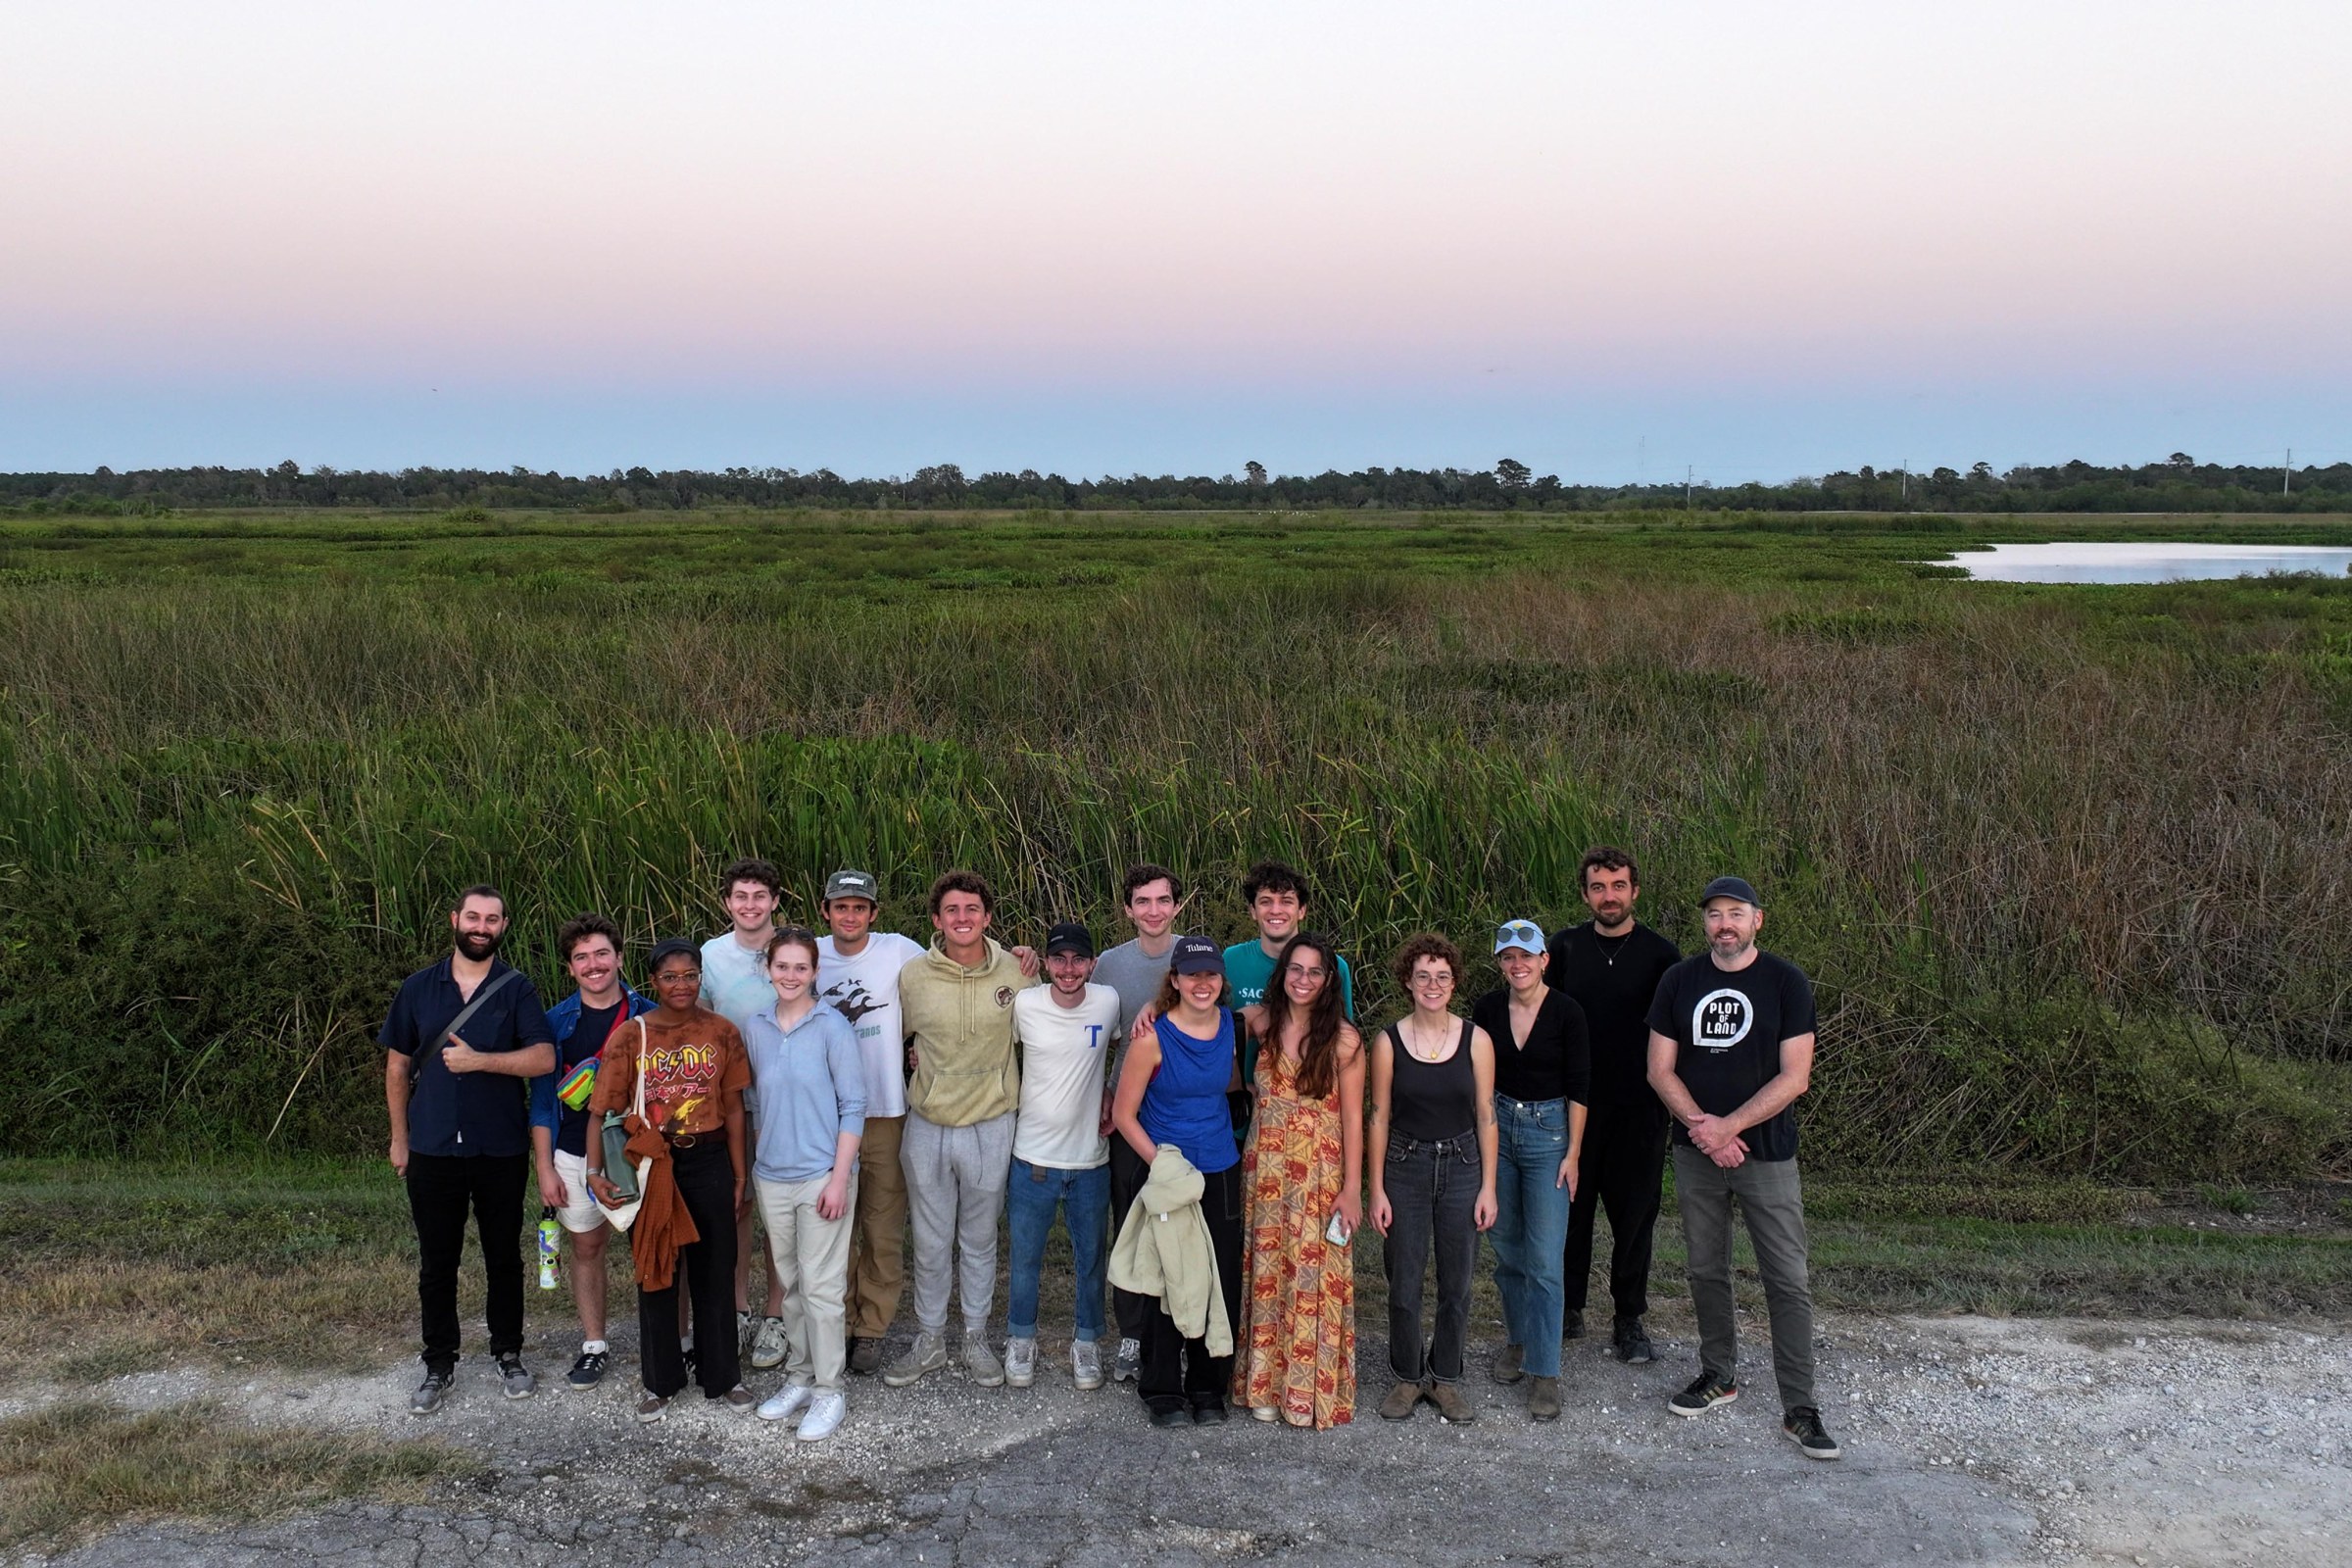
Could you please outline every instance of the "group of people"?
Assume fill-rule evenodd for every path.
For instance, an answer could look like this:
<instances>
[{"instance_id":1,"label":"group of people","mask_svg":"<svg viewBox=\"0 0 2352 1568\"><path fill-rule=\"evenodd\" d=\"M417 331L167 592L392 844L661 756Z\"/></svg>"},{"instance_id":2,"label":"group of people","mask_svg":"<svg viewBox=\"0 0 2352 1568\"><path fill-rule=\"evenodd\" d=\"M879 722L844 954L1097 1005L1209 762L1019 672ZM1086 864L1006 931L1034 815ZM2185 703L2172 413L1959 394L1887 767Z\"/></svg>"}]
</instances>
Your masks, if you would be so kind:
<instances>
[{"instance_id":1,"label":"group of people","mask_svg":"<svg viewBox=\"0 0 2352 1568\"><path fill-rule=\"evenodd\" d=\"M1838 1456L1818 1416L1793 1102L1808 1087L1816 1028L1811 987L1796 966L1756 947L1764 910L1747 882L1719 877L1699 901L1705 950L1690 957L1636 916L1640 874L1627 852L1598 847L1578 870L1591 919L1554 933L1513 918L1492 936L1502 984L1460 1010L1465 958L1445 936L1415 935L1392 960L1406 1007L1382 1028L1358 1028L1351 965L1307 920L1306 880L1278 861L1251 866L1241 889L1257 936L1228 947L1178 930L1188 890L1165 866L1132 866L1121 891L1132 939L1100 953L1085 925L1054 924L1039 951L994 938L995 892L970 870L942 874L929 890L930 945L877 929L876 878L844 868L825 882L822 933L775 922L782 883L769 861L742 858L721 874L727 931L653 947L643 995L624 979L620 930L598 913L570 919L558 941L575 991L546 1009L530 980L498 957L509 910L493 887L466 888L452 912L453 952L404 982L383 1027L391 1161L405 1181L417 1235L424 1371L411 1410L441 1408L460 1353L457 1272L469 1214L486 1263L489 1348L508 1397L527 1397L520 1236L528 1182L570 1242L569 1275L583 1341L565 1382L594 1388L608 1371L606 1252L625 1227L638 1287L642 1421L659 1421L686 1389L821 1441L840 1427L852 1374L904 1389L948 1366L950 1301L961 1308L960 1365L981 1386L1035 1383L1044 1253L1056 1219L1069 1241L1074 1304L1068 1374L1080 1391L1132 1380L1154 1425L1221 1424L1235 1402L1261 1420L1321 1429L1351 1420L1356 1396L1352 1242L1365 1220L1384 1238L1392 1382L1378 1413L1468 1422L1469 1301L1482 1233L1492 1239L1506 1333L1490 1375L1525 1387L1531 1418L1559 1417L1562 1341L1582 1338L1596 1212L1609 1216L1613 1354L1627 1364L1654 1359L1644 1325L1652 1241L1670 1147L1700 1338L1700 1371L1668 1407L1694 1416L1738 1397L1731 1252L1736 1198L1763 1275L1786 1434L1810 1457ZM1002 1356L990 1333L1001 1222L1010 1249ZM910 1288L915 1336L895 1359L885 1340ZM763 1401L744 1382L745 1363L784 1379ZM767 1270L763 1311L751 1310L751 1274Z\"/></svg>"}]
</instances>

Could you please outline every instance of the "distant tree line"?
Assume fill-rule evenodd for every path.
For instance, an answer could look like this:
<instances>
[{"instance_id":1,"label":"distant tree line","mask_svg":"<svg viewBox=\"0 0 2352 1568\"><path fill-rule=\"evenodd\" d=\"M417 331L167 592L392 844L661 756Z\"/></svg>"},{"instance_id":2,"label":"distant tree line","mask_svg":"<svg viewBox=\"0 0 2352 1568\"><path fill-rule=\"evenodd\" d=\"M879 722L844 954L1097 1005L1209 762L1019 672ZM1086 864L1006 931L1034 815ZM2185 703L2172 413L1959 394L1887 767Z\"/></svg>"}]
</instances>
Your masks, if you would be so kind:
<instances>
[{"instance_id":1,"label":"distant tree line","mask_svg":"<svg viewBox=\"0 0 2352 1568\"><path fill-rule=\"evenodd\" d=\"M1862 468L1779 483L1572 485L1505 457L1490 470L1384 468L1276 476L1252 460L1241 475L1074 478L1028 469L967 475L955 464L925 466L904 477L846 478L828 469L752 468L655 471L639 466L597 475L415 467L392 472L302 466L290 460L269 469L216 467L0 475L0 507L20 513L119 514L183 508L548 509L613 513L720 507L926 509L1353 509L1580 512L1658 509L1984 513L2253 512L2352 512L2352 462L2293 470L2205 464L2177 452L2161 463L2109 468L2081 462L1993 471L1988 464L1920 472Z\"/></svg>"}]
</instances>

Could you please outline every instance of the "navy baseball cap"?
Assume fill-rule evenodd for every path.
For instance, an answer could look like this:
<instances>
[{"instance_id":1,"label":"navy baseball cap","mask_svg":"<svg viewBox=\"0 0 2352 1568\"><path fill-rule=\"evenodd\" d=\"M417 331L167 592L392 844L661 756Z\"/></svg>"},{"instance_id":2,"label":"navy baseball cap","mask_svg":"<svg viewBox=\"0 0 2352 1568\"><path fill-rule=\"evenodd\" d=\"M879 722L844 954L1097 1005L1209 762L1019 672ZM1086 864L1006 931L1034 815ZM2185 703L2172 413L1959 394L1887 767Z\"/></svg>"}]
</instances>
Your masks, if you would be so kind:
<instances>
[{"instance_id":1,"label":"navy baseball cap","mask_svg":"<svg viewBox=\"0 0 2352 1568\"><path fill-rule=\"evenodd\" d=\"M1086 957L1095 957L1096 950L1088 929L1082 924L1074 922L1055 923L1050 930L1044 950L1046 955L1068 954Z\"/></svg>"},{"instance_id":2,"label":"navy baseball cap","mask_svg":"<svg viewBox=\"0 0 2352 1568\"><path fill-rule=\"evenodd\" d=\"M1718 877L1709 883L1702 894L1700 902L1701 907L1719 898L1731 898L1760 908L1761 902L1753 887L1743 878L1726 875Z\"/></svg>"},{"instance_id":3,"label":"navy baseball cap","mask_svg":"<svg viewBox=\"0 0 2352 1568\"><path fill-rule=\"evenodd\" d=\"M1177 975L1203 973L1225 974L1225 966L1222 950L1207 938L1197 936L1182 936L1177 939L1171 954L1170 970Z\"/></svg>"}]
</instances>

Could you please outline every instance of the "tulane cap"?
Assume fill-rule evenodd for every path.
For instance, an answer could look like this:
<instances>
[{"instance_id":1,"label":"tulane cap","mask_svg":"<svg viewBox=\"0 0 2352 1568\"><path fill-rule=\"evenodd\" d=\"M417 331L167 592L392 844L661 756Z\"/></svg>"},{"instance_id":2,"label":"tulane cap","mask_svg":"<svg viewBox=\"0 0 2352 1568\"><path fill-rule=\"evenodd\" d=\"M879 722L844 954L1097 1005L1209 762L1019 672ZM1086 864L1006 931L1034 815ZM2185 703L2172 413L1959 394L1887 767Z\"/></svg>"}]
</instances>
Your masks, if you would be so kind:
<instances>
[{"instance_id":1,"label":"tulane cap","mask_svg":"<svg viewBox=\"0 0 2352 1568\"><path fill-rule=\"evenodd\" d=\"M1170 970L1179 975L1205 973L1225 974L1225 966L1222 952L1210 939L1198 936L1182 936L1177 939L1171 954Z\"/></svg>"},{"instance_id":2,"label":"tulane cap","mask_svg":"<svg viewBox=\"0 0 2352 1568\"><path fill-rule=\"evenodd\" d=\"M1707 885L1700 899L1701 907L1719 898L1731 898L1760 908L1761 902L1753 887L1742 878L1728 875L1716 878Z\"/></svg>"},{"instance_id":3,"label":"tulane cap","mask_svg":"<svg viewBox=\"0 0 2352 1568\"><path fill-rule=\"evenodd\" d=\"M1498 955L1508 949L1517 948L1535 956L1544 955L1546 951L1545 939L1540 926L1529 920L1519 919L1506 922L1496 929L1493 951Z\"/></svg>"},{"instance_id":4,"label":"tulane cap","mask_svg":"<svg viewBox=\"0 0 2352 1568\"><path fill-rule=\"evenodd\" d=\"M1074 922L1055 923L1050 930L1044 950L1047 956L1065 954L1086 957L1095 957L1096 950L1088 929L1082 924Z\"/></svg>"},{"instance_id":5,"label":"tulane cap","mask_svg":"<svg viewBox=\"0 0 2352 1568\"><path fill-rule=\"evenodd\" d=\"M878 905L877 885L873 876L865 871L854 869L841 869L833 873L826 882L823 898L825 902L847 898L861 899Z\"/></svg>"}]
</instances>

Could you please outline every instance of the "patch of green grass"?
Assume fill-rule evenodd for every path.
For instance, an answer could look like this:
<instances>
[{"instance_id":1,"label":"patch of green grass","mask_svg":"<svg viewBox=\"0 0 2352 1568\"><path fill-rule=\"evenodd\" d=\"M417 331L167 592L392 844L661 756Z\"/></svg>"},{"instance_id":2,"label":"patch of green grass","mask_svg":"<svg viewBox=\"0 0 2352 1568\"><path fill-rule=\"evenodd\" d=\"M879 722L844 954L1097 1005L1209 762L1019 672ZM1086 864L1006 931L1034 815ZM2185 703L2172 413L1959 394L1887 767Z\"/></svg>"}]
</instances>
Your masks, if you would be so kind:
<instances>
[{"instance_id":1,"label":"patch of green grass","mask_svg":"<svg viewBox=\"0 0 2352 1568\"><path fill-rule=\"evenodd\" d=\"M478 1476L479 1462L445 1445L255 1426L204 1400L143 1413L95 1402L66 1403L0 1421L0 1548L39 1542L46 1548L74 1543L116 1523L147 1517L259 1518L353 1497L416 1503L435 1490Z\"/></svg>"}]
</instances>

